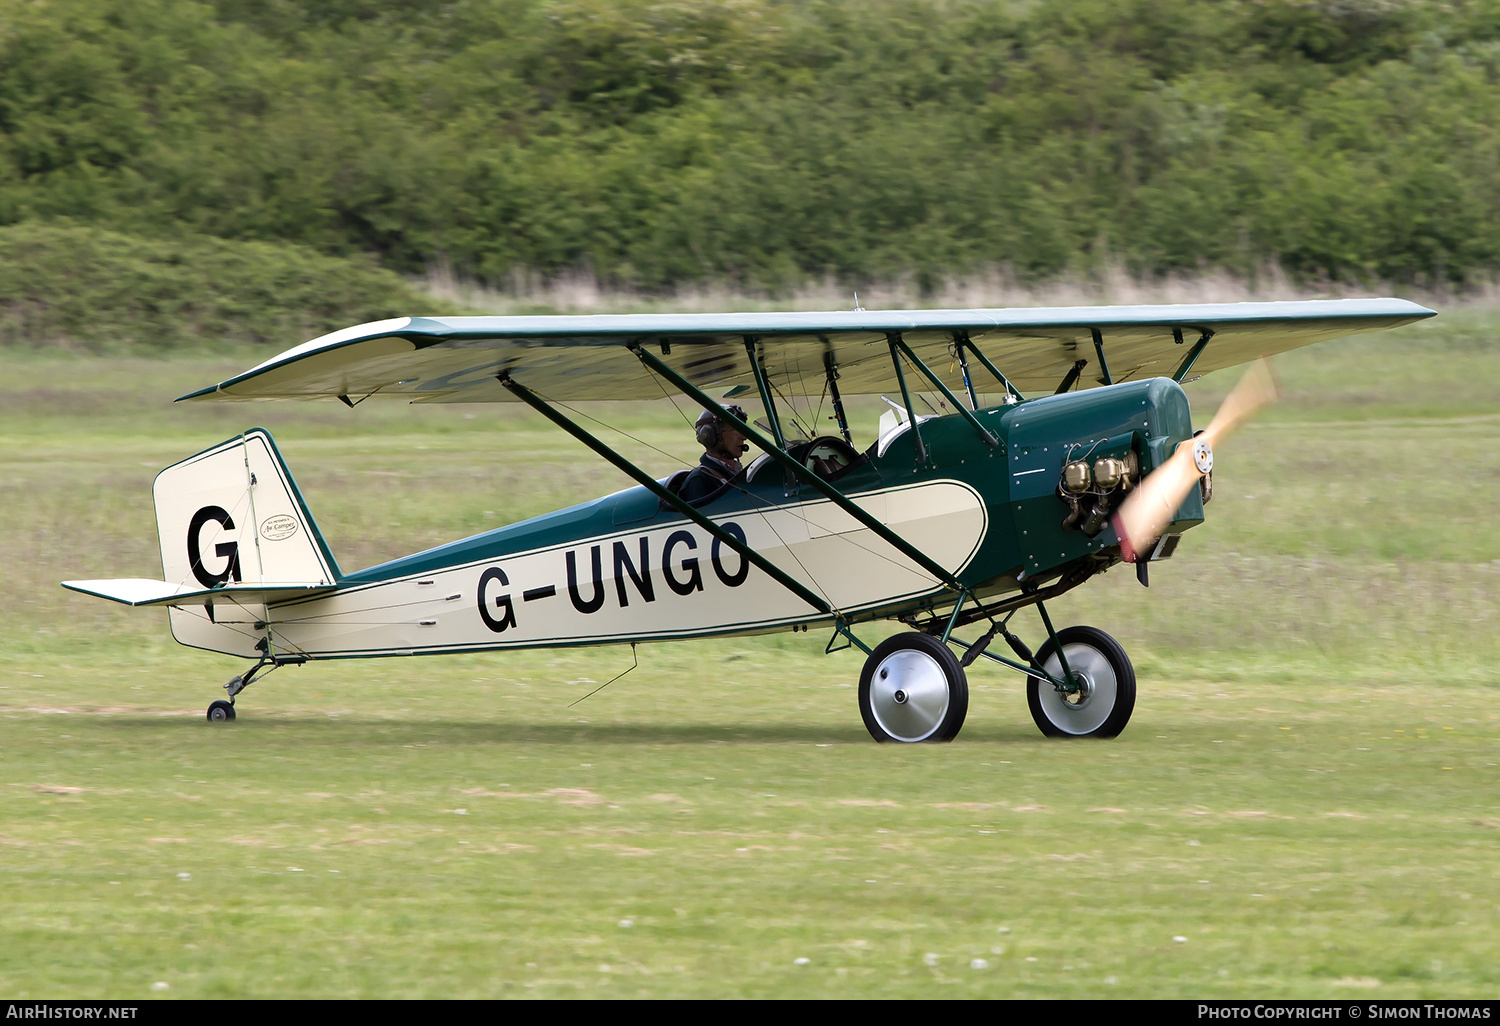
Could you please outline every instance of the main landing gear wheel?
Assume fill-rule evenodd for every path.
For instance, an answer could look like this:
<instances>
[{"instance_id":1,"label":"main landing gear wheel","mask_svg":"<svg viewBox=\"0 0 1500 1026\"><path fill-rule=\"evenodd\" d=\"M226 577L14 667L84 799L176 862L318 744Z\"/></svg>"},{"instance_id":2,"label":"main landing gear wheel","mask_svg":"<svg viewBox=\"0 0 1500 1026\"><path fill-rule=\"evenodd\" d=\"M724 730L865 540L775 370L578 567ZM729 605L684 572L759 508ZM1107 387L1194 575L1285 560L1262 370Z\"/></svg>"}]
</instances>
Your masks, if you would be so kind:
<instances>
[{"instance_id":1,"label":"main landing gear wheel","mask_svg":"<svg viewBox=\"0 0 1500 1026\"><path fill-rule=\"evenodd\" d=\"M968 694L965 674L957 659L945 644L928 634L904 633L890 637L876 647L864 664L859 683L859 704L863 720L874 740L910 743L948 741L958 734L967 714Z\"/></svg>"},{"instance_id":2,"label":"main landing gear wheel","mask_svg":"<svg viewBox=\"0 0 1500 1026\"><path fill-rule=\"evenodd\" d=\"M208 706L207 717L208 722L226 722L235 720L235 710L232 703L222 700L216 700Z\"/></svg>"},{"instance_id":3,"label":"main landing gear wheel","mask_svg":"<svg viewBox=\"0 0 1500 1026\"><path fill-rule=\"evenodd\" d=\"M1136 683L1133 668L1123 648L1107 633L1089 626L1074 626L1059 631L1057 635L1075 679L1083 686L1077 692L1061 692L1049 683L1028 676L1027 690L1028 704L1034 720L1044 735L1051 737L1114 737L1124 729L1132 714L1136 693ZM1064 672L1053 641L1049 638L1037 654L1037 659L1049 674L1061 680Z\"/></svg>"}]
</instances>

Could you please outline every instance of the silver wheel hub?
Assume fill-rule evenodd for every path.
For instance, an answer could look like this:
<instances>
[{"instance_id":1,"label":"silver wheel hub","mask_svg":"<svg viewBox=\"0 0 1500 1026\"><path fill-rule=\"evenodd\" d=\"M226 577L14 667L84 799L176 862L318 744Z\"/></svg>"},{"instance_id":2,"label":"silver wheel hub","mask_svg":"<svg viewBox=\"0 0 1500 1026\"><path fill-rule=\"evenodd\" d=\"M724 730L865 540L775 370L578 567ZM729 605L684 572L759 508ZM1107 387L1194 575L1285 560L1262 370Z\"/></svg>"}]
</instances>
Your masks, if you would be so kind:
<instances>
[{"instance_id":1,"label":"silver wheel hub","mask_svg":"<svg viewBox=\"0 0 1500 1026\"><path fill-rule=\"evenodd\" d=\"M896 651L881 661L871 677L869 698L871 710L878 724L885 733L898 741L913 742L924 740L937 730L946 717L950 702L949 684L945 672L934 657L922 651L907 649Z\"/></svg>"},{"instance_id":2,"label":"silver wheel hub","mask_svg":"<svg viewBox=\"0 0 1500 1026\"><path fill-rule=\"evenodd\" d=\"M1075 669L1073 673L1073 681L1076 686L1074 690L1063 689L1058 691L1060 697L1067 703L1075 709L1080 709L1090 701L1093 695L1095 688L1093 681L1086 671Z\"/></svg>"},{"instance_id":3,"label":"silver wheel hub","mask_svg":"<svg viewBox=\"0 0 1500 1026\"><path fill-rule=\"evenodd\" d=\"M1088 645L1075 643L1063 646L1075 682L1081 686L1075 692L1061 691L1047 683L1038 687L1040 704L1049 721L1062 732L1078 735L1091 733L1103 725L1114 709L1118 696L1118 679L1113 667L1103 653ZM1055 651L1043 664L1047 672L1057 679L1063 678L1063 668Z\"/></svg>"}]
</instances>

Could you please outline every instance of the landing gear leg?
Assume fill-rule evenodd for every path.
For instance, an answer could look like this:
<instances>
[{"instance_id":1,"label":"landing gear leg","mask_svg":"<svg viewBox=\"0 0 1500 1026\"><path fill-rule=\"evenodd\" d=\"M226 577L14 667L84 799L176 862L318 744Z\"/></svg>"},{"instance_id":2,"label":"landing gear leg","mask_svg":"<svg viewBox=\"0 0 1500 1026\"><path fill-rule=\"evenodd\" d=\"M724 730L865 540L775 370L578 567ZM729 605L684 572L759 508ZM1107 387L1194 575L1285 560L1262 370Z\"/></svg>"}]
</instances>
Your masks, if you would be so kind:
<instances>
[{"instance_id":1,"label":"landing gear leg","mask_svg":"<svg viewBox=\"0 0 1500 1026\"><path fill-rule=\"evenodd\" d=\"M1035 654L1006 628L1011 616L995 623L991 630L966 648L960 665L965 667L981 656L1026 673L1028 707L1038 728L1048 737L1117 737L1132 716L1136 693L1134 668L1120 644L1105 632L1092 627L1077 626L1056 630L1040 601L1037 608L1050 637ZM1024 664L985 651L997 633L1001 635Z\"/></svg>"},{"instance_id":2,"label":"landing gear leg","mask_svg":"<svg viewBox=\"0 0 1500 1026\"><path fill-rule=\"evenodd\" d=\"M235 697L261 675L278 665L273 659L263 656L249 671L233 678L224 685L229 697L229 701L217 700L210 704L207 711L207 721L212 722L230 722L236 718L234 703Z\"/></svg>"}]
</instances>

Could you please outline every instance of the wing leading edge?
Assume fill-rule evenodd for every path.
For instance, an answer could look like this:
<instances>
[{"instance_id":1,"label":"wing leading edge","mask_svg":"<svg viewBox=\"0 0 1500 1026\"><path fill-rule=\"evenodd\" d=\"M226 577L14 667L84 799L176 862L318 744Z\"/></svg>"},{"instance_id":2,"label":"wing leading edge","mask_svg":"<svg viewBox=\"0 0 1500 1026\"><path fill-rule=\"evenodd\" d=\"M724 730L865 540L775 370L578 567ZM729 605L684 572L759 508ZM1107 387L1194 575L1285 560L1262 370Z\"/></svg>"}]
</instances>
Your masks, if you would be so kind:
<instances>
[{"instance_id":1,"label":"wing leading edge","mask_svg":"<svg viewBox=\"0 0 1500 1026\"><path fill-rule=\"evenodd\" d=\"M1329 339L1398 326L1435 315L1435 311L1398 298L1267 303L965 310L519 317L407 317L356 326L302 344L235 377L180 398L198 401L340 398L352 403L377 394L421 402L516 401L496 380L503 371L552 401L660 399L664 389L629 349L643 345L704 390L755 386L746 340L756 340L763 364L784 394L822 394L826 353L837 362L840 390L847 394L885 392L893 383L888 338L898 336L956 391L963 385L952 351L955 338L968 337L1023 393L1050 393L1081 359L1078 389L1105 384L1095 345L1097 331L1113 382L1171 375L1203 335L1212 333L1192 368L1200 374ZM975 382L984 390L1000 390L979 370Z\"/></svg>"}]
</instances>

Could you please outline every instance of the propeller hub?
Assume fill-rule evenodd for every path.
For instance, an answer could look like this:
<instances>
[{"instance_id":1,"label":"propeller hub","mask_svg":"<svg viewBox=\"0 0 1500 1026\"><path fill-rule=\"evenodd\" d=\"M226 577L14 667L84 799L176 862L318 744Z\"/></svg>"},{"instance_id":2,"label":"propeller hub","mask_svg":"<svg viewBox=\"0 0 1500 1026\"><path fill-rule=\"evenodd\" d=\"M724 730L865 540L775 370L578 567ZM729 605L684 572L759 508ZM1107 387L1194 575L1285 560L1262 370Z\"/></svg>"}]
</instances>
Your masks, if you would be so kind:
<instances>
[{"instance_id":1,"label":"propeller hub","mask_svg":"<svg viewBox=\"0 0 1500 1026\"><path fill-rule=\"evenodd\" d=\"M1214 462L1212 448L1207 440L1202 437L1194 440L1192 453L1195 466L1200 474L1207 475L1212 471Z\"/></svg>"}]
</instances>

